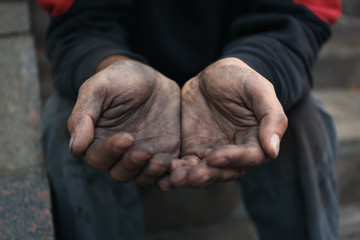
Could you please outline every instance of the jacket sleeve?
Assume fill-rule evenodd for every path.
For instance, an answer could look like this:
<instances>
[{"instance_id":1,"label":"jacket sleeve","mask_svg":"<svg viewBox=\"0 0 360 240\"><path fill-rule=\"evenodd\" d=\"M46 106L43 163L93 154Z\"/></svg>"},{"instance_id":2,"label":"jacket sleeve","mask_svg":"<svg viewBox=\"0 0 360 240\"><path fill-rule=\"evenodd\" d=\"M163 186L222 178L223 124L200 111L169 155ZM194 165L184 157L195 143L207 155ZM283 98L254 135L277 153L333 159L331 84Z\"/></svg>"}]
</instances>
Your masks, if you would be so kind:
<instances>
[{"instance_id":1,"label":"jacket sleeve","mask_svg":"<svg viewBox=\"0 0 360 240\"><path fill-rule=\"evenodd\" d=\"M240 17L234 17L231 22L225 47L223 50L222 57L235 57L242 60L255 70L261 74L273 84L278 98L286 111L289 109L305 95L308 94L313 84L312 73L313 64L322 45L331 36L330 24L334 23L341 14L341 7L340 0L274 0L270 1L266 0L254 0L247 6L249 10L247 15ZM234 10L239 6L233 6Z\"/></svg>"},{"instance_id":2,"label":"jacket sleeve","mask_svg":"<svg viewBox=\"0 0 360 240\"><path fill-rule=\"evenodd\" d=\"M94 74L97 66L101 60L111 55L120 54L145 61L141 57L131 51L128 44L129 38L129 34L128 30L132 20L130 16L133 3L131 0L104 0L98 1L78 0L74 1L68 0L59 1L55 0L42 0L38 2L53 15L47 33L47 51L53 67L52 71L55 88L63 94L71 98L76 98L78 90L83 82ZM53 2L52 8L44 3ZM70 5L63 4L70 1Z\"/></svg>"}]
</instances>

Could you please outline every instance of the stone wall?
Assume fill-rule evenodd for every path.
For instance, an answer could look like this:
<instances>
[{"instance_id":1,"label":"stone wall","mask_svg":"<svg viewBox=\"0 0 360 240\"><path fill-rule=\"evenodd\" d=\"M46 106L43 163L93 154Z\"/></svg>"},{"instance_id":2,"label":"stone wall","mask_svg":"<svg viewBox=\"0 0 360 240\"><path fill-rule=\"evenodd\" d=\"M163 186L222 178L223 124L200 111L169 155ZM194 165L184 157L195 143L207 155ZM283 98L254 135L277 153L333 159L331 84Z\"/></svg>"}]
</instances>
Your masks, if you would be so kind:
<instances>
[{"instance_id":1,"label":"stone wall","mask_svg":"<svg viewBox=\"0 0 360 240\"><path fill-rule=\"evenodd\" d=\"M40 96L36 63L36 57L33 38L30 32L28 6L26 1L0 1L0 80L1 84L0 93L0 239L53 239L53 232L50 199L50 194L39 142Z\"/></svg>"}]
</instances>

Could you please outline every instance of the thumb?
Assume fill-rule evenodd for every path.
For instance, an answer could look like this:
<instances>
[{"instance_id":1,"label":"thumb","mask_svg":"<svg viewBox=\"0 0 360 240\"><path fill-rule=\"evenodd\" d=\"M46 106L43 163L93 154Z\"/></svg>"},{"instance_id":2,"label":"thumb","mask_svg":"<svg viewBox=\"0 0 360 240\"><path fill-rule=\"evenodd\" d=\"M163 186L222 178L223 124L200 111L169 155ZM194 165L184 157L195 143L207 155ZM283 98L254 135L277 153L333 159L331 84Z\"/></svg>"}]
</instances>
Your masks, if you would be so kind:
<instances>
[{"instance_id":1,"label":"thumb","mask_svg":"<svg viewBox=\"0 0 360 240\"><path fill-rule=\"evenodd\" d=\"M264 152L265 152L266 156L273 159L277 157L279 152L281 139L284 134L286 130L288 125L288 121L283 109L277 97L274 89L271 83L263 77L264 81L260 84L254 84L251 93L251 99L253 110L260 124L259 129L259 139Z\"/></svg>"},{"instance_id":2,"label":"thumb","mask_svg":"<svg viewBox=\"0 0 360 240\"><path fill-rule=\"evenodd\" d=\"M79 91L78 97L73 110L68 120L67 124L71 137L69 145L69 149L71 154L75 157L79 157L83 155L89 146L92 142L94 138L94 128L97 121L101 113L104 100L104 91L100 91L89 84L85 82Z\"/></svg>"},{"instance_id":3,"label":"thumb","mask_svg":"<svg viewBox=\"0 0 360 240\"><path fill-rule=\"evenodd\" d=\"M266 155L267 156L273 159L277 157L280 149L280 142L283 135L287 127L287 119L284 113L269 113L261 119L260 123L259 132L259 137L262 148Z\"/></svg>"}]
</instances>

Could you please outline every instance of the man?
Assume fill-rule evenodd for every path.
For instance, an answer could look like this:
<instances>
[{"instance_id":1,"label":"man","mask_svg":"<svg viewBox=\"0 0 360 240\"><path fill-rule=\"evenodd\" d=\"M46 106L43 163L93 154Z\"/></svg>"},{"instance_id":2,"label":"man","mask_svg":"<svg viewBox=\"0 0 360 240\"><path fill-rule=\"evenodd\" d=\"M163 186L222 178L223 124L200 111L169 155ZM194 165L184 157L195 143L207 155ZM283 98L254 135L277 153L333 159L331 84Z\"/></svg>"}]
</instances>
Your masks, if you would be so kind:
<instances>
[{"instance_id":1,"label":"man","mask_svg":"<svg viewBox=\"0 0 360 240\"><path fill-rule=\"evenodd\" d=\"M157 184L164 190L180 187L204 188L221 181L238 179L243 188L245 201L262 239L338 239L337 195L335 171L336 139L332 121L320 104L311 97L310 91L312 84L311 69L320 48L330 35L329 24L334 23L340 14L340 1L265 0L247 1L147 1L125 0L87 1L83 0L51 1L43 0L39 3L53 15L48 33L48 52L53 65L54 81L58 93L49 100L43 114L43 144L52 192L56 234L59 239L143 239L145 235L142 219L141 207L134 183L145 185Z\"/></svg>"}]
</instances>

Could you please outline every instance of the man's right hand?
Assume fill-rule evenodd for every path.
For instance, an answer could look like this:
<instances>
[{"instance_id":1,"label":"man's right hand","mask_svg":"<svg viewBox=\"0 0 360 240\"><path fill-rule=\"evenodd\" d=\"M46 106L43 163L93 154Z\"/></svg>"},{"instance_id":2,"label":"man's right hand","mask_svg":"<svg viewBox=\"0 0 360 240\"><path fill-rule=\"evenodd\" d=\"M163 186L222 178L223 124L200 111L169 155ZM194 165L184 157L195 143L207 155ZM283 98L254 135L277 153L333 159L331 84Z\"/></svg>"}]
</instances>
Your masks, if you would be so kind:
<instances>
[{"instance_id":1,"label":"man's right hand","mask_svg":"<svg viewBox=\"0 0 360 240\"><path fill-rule=\"evenodd\" d=\"M71 154L76 157L84 156L84 161L97 170L108 171L111 177L118 181L124 182L134 180L139 184L145 185L152 184L167 173L171 164L171 160L178 157L180 144L180 89L176 83L148 66L134 60L121 60L113 63L89 79L81 86L75 106L68 122L68 128L71 134L70 147ZM164 184L163 188L168 187Z\"/></svg>"}]
</instances>

